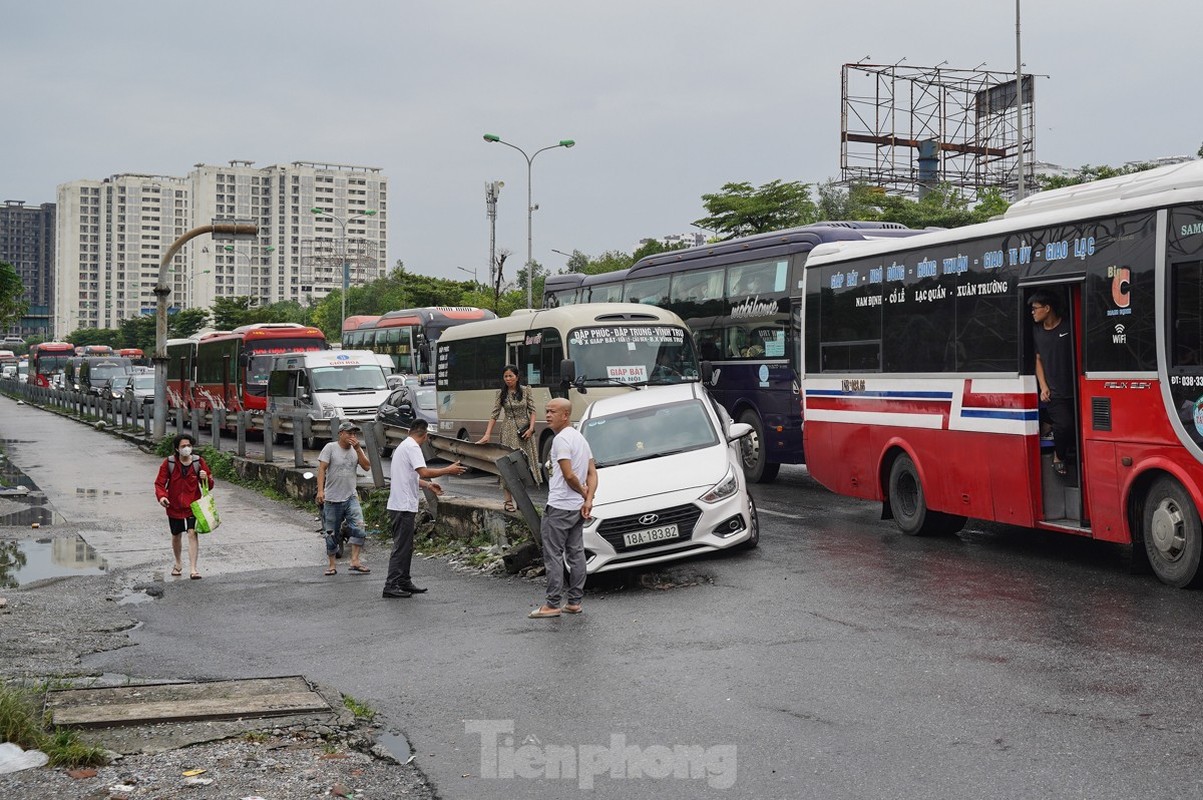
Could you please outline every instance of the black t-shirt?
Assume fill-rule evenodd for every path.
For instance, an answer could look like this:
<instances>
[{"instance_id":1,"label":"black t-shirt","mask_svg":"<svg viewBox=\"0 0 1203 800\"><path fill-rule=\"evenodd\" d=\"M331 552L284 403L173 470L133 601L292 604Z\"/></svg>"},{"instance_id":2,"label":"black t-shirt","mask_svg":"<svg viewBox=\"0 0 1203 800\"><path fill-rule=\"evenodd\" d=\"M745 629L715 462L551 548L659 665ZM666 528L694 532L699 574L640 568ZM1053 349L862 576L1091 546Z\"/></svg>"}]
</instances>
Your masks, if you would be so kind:
<instances>
[{"instance_id":1,"label":"black t-shirt","mask_svg":"<svg viewBox=\"0 0 1203 800\"><path fill-rule=\"evenodd\" d=\"M1034 344L1043 366L1045 378L1050 390L1052 398L1073 399L1075 386L1072 336L1069 325L1063 318L1054 329L1047 330L1040 324L1034 325Z\"/></svg>"}]
</instances>

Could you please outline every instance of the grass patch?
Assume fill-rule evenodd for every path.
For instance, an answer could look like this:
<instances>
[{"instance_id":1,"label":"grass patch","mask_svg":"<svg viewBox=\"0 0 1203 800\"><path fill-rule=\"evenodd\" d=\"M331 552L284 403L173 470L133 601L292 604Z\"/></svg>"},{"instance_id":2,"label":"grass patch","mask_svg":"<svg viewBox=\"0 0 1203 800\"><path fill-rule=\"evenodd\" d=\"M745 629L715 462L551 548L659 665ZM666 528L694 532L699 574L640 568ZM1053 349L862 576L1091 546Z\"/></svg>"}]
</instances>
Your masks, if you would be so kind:
<instances>
[{"instance_id":1,"label":"grass patch","mask_svg":"<svg viewBox=\"0 0 1203 800\"><path fill-rule=\"evenodd\" d=\"M374 719L377 712L368 705L347 694L343 694L342 697L344 706L351 711L356 719L370 721Z\"/></svg>"},{"instance_id":2,"label":"grass patch","mask_svg":"<svg viewBox=\"0 0 1203 800\"><path fill-rule=\"evenodd\" d=\"M251 743L260 744L266 742L270 738L268 733L264 731L248 731L243 734L242 739L247 742Z\"/></svg>"},{"instance_id":3,"label":"grass patch","mask_svg":"<svg viewBox=\"0 0 1203 800\"><path fill-rule=\"evenodd\" d=\"M0 740L11 742L27 750L36 749L48 754L50 766L71 768L107 764L107 758L102 748L94 747L81 742L75 730L57 727L47 730L40 721L39 701L44 695L36 691L14 686L1 686L0 691Z\"/></svg>"}]
</instances>

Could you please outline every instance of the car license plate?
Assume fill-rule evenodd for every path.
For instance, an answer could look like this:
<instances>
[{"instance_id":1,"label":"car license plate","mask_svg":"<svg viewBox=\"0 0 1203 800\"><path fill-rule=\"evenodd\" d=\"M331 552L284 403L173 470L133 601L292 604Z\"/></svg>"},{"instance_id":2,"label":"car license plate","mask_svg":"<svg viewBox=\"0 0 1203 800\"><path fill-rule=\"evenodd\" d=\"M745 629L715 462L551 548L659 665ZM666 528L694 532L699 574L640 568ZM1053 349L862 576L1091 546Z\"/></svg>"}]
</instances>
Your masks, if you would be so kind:
<instances>
[{"instance_id":1,"label":"car license plate","mask_svg":"<svg viewBox=\"0 0 1203 800\"><path fill-rule=\"evenodd\" d=\"M625 547L630 547L658 541L674 539L678 537L679 530L677 525L669 525L625 534L623 538Z\"/></svg>"}]
</instances>

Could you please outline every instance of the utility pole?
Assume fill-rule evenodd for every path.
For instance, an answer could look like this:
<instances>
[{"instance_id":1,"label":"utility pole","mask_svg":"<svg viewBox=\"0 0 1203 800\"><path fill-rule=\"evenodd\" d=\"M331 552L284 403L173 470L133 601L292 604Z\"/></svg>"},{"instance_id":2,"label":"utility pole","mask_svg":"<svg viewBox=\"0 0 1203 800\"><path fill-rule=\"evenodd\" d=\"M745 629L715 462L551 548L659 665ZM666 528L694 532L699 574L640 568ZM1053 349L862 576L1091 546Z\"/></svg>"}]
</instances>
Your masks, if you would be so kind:
<instances>
[{"instance_id":1,"label":"utility pole","mask_svg":"<svg viewBox=\"0 0 1203 800\"><path fill-rule=\"evenodd\" d=\"M486 184L486 199L487 217L490 223L490 243L489 264L490 286L495 285L496 259L496 232L497 200L501 189L505 183L501 181L493 181Z\"/></svg>"},{"instance_id":2,"label":"utility pole","mask_svg":"<svg viewBox=\"0 0 1203 800\"><path fill-rule=\"evenodd\" d=\"M1016 40L1016 106L1018 135L1017 180L1017 188L1016 199L1021 200L1025 198L1024 157L1025 139L1023 117L1023 80L1020 39L1020 8L1021 0L1016 0L1015 14Z\"/></svg>"}]
</instances>

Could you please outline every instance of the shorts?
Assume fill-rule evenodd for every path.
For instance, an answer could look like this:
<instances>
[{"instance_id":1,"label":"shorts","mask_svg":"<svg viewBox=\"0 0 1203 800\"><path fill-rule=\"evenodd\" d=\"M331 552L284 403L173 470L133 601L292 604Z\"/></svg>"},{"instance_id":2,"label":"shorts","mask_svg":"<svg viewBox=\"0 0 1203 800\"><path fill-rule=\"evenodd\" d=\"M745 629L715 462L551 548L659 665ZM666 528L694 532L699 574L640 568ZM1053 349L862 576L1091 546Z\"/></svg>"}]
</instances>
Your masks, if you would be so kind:
<instances>
[{"instance_id":1,"label":"shorts","mask_svg":"<svg viewBox=\"0 0 1203 800\"><path fill-rule=\"evenodd\" d=\"M174 536L183 534L185 530L196 530L196 517L188 517L182 519L172 518L168 518L170 527L171 533Z\"/></svg>"}]
</instances>

